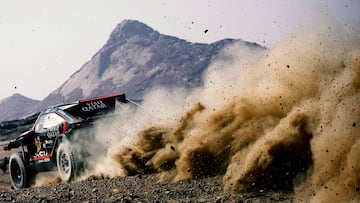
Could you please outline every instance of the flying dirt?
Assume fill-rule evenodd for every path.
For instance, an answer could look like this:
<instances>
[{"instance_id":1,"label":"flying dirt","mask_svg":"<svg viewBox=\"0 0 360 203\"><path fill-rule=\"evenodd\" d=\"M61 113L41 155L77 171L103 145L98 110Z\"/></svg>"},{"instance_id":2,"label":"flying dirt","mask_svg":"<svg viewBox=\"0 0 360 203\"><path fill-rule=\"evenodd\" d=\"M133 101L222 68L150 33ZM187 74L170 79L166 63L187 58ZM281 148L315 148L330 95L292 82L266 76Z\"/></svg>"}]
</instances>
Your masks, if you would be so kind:
<instances>
[{"instance_id":1,"label":"flying dirt","mask_svg":"<svg viewBox=\"0 0 360 203\"><path fill-rule=\"evenodd\" d=\"M109 140L103 144L105 151L94 150L94 167L88 170L88 174L111 176L123 176L136 174L157 173L160 179L177 181L184 179L223 175L224 190L230 193L238 193L261 189L294 191L296 199L314 202L339 202L360 200L360 33L335 23L305 27L271 49L262 52L240 49L235 46L229 47L213 62L204 78L204 87L188 92L184 90L155 90L146 96L140 110L112 122L112 127L107 129Z\"/></svg>"}]
</instances>

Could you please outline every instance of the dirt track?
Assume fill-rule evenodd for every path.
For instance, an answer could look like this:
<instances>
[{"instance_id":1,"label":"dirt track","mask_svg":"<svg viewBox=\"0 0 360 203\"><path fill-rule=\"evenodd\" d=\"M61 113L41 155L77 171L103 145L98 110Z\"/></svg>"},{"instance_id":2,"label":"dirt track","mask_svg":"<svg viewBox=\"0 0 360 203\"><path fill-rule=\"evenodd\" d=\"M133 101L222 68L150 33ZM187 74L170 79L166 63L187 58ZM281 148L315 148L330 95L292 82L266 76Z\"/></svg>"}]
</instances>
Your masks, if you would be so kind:
<instances>
[{"instance_id":1,"label":"dirt track","mask_svg":"<svg viewBox=\"0 0 360 203\"><path fill-rule=\"evenodd\" d=\"M47 186L37 187L19 190L12 190L0 192L0 202L292 202L293 198L292 194L280 193L261 191L235 195L226 194L222 192L222 179L220 176L195 180L188 180L177 182L158 182L156 176L152 175L136 175L138 176L122 177L109 179L105 178L90 177L89 179L77 183L67 184L59 184L52 186Z\"/></svg>"},{"instance_id":2,"label":"dirt track","mask_svg":"<svg viewBox=\"0 0 360 203\"><path fill-rule=\"evenodd\" d=\"M83 181L68 184L60 183L52 184L59 181L55 178L58 173L54 172L45 173L39 173L37 179L44 183L39 185L49 185L18 190L14 190L11 186L9 175L0 170L0 202L293 202L293 194L289 193L279 193L260 190L256 192L235 195L227 194L223 192L222 176L176 182L167 181L163 182L159 182L156 175L141 175L113 178L107 178L91 177ZM9 157L14 151L3 151L1 146L0 153L0 158Z\"/></svg>"}]
</instances>

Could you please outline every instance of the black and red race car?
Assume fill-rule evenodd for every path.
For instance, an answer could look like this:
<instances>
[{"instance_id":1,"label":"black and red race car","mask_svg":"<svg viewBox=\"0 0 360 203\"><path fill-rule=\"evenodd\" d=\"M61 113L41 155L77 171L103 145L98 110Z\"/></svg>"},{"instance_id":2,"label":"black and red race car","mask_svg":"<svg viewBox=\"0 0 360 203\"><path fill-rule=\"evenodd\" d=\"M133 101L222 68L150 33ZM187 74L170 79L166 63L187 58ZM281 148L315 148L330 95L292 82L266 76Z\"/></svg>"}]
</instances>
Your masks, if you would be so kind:
<instances>
[{"instance_id":1,"label":"black and red race car","mask_svg":"<svg viewBox=\"0 0 360 203\"><path fill-rule=\"evenodd\" d=\"M12 183L15 189L28 187L33 183L36 174L40 172L53 170L57 168L59 175L64 182L68 182L76 178L83 167L84 157L86 157L86 148L77 146L77 140L85 141L83 140L91 141L94 137L94 133L93 126L101 119L115 111L115 107L122 104L133 103L125 97L124 93L82 100L73 103L65 104L49 107L42 111L39 115L31 130L23 133L18 137L10 141L3 149L8 150L15 148L21 148L20 152L14 153L9 159L8 168Z\"/></svg>"}]
</instances>

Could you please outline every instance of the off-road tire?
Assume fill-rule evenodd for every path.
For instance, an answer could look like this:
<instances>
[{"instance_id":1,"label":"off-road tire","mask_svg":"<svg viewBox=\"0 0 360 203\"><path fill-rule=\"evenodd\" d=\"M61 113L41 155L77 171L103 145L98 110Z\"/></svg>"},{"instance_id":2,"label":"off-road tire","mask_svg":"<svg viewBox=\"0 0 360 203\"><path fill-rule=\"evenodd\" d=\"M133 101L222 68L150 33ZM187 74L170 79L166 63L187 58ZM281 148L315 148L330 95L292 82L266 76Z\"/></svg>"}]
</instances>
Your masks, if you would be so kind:
<instances>
[{"instance_id":1,"label":"off-road tire","mask_svg":"<svg viewBox=\"0 0 360 203\"><path fill-rule=\"evenodd\" d=\"M23 153L16 153L11 156L9 160L9 171L11 182L14 188L17 189L30 187L30 185L34 182L35 176L27 165L27 163L24 159L24 156L26 159L27 157L25 153L23 158Z\"/></svg>"},{"instance_id":2,"label":"off-road tire","mask_svg":"<svg viewBox=\"0 0 360 203\"><path fill-rule=\"evenodd\" d=\"M57 158L56 156L58 172L63 182L69 182L76 179L76 177L78 174L78 166L76 157L74 153L68 145L64 143L61 143L58 148L57 151Z\"/></svg>"}]
</instances>

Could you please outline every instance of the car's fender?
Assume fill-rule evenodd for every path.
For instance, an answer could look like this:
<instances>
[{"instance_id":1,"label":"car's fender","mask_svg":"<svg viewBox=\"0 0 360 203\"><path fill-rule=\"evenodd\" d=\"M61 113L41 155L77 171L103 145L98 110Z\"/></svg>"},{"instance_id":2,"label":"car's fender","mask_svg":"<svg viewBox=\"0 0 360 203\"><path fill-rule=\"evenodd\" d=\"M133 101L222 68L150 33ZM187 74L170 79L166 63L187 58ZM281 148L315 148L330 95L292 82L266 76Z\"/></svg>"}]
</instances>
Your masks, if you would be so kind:
<instances>
[{"instance_id":1,"label":"car's fender","mask_svg":"<svg viewBox=\"0 0 360 203\"><path fill-rule=\"evenodd\" d=\"M26 144L30 141L29 139L33 134L34 136L34 131L32 130L28 130L30 131L26 131L19 135L17 138L10 140L8 144L4 146L4 150L11 150L11 149L20 147L22 144Z\"/></svg>"}]
</instances>

